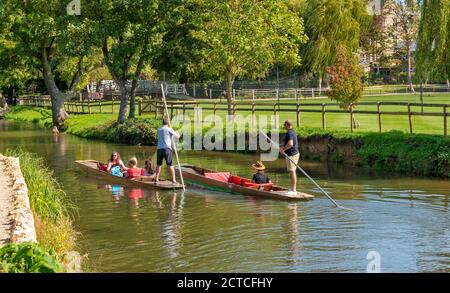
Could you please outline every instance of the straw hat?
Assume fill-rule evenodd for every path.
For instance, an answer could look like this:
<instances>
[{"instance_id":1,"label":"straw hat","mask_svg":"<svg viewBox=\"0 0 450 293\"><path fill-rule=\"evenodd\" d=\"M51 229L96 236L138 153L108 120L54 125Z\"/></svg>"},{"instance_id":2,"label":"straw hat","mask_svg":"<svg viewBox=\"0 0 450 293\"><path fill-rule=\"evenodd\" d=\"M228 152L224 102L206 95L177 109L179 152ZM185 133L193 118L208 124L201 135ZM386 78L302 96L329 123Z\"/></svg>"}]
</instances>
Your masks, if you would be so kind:
<instances>
[{"instance_id":1,"label":"straw hat","mask_svg":"<svg viewBox=\"0 0 450 293\"><path fill-rule=\"evenodd\" d=\"M252 164L252 167L257 170L261 171L266 169L266 168L262 162L261 161L257 161L256 164Z\"/></svg>"}]
</instances>

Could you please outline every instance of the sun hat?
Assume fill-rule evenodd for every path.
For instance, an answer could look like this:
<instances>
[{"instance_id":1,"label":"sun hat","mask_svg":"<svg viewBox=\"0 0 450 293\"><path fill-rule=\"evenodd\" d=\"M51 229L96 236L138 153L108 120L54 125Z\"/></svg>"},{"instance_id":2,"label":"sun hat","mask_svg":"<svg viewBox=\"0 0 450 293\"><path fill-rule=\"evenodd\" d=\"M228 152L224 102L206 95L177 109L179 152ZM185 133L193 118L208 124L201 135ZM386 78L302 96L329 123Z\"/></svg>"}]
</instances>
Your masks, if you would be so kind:
<instances>
[{"instance_id":1,"label":"sun hat","mask_svg":"<svg viewBox=\"0 0 450 293\"><path fill-rule=\"evenodd\" d=\"M262 162L261 161L257 161L256 164L252 164L252 167L257 170L261 171L266 169L266 168Z\"/></svg>"}]
</instances>

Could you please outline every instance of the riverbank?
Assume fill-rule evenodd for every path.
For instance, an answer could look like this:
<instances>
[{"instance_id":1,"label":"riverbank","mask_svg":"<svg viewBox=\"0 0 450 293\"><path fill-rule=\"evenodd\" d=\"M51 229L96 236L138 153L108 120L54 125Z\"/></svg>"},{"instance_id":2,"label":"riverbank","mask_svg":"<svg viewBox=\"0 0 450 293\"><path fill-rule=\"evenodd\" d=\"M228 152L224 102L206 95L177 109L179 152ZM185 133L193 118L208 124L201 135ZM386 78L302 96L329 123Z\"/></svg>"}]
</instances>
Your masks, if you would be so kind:
<instances>
[{"instance_id":1,"label":"riverbank","mask_svg":"<svg viewBox=\"0 0 450 293\"><path fill-rule=\"evenodd\" d=\"M56 260L43 270L65 271L69 272L80 271L80 260L75 253L77 232L73 228L71 215L74 211L74 206L66 199L66 195L57 182L52 176L52 172L44 165L43 160L35 155L20 150L6 151L6 156L17 158L17 170L22 170L23 178L21 183L27 191L29 200L28 207L32 211L26 221L17 224L17 214L23 217L24 213L21 209L17 213L12 210L13 230L11 241L22 245L9 244L0 250L0 265L6 271L26 271L33 268L32 262L37 262L38 267L41 257L45 260L48 255ZM36 231L33 237L17 241L17 239L31 233L22 233L30 230ZM7 186L0 185L1 190L8 190L8 182L4 182ZM30 253L33 257L21 260ZM33 244L36 240L40 244ZM20 183L16 182L14 188ZM40 255L35 257L34 253Z\"/></svg>"},{"instance_id":2,"label":"riverbank","mask_svg":"<svg viewBox=\"0 0 450 293\"><path fill-rule=\"evenodd\" d=\"M303 159L322 161L330 161L337 164L349 164L380 171L385 171L417 176L450 177L450 139L441 135L419 134L409 134L398 131L392 131L383 133L365 132L351 132L343 130L331 130L319 128L301 128L296 129L299 136L300 149ZM85 138L135 145L156 145L156 130L160 125L160 119L140 118L129 120L120 125L115 122L115 116L104 114L94 114L90 115L71 115L62 131ZM44 127L51 127L51 112L47 109L19 106L12 108L10 112L4 117L9 120L32 122ZM208 131L204 127L203 132Z\"/></svg>"}]
</instances>

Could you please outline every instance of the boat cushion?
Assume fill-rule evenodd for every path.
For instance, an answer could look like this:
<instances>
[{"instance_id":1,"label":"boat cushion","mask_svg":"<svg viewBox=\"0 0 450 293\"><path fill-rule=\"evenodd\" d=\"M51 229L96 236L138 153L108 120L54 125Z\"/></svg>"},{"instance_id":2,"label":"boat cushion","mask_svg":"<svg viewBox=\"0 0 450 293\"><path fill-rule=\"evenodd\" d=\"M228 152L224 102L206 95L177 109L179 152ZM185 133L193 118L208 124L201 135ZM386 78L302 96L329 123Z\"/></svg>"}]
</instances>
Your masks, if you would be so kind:
<instances>
[{"instance_id":1,"label":"boat cushion","mask_svg":"<svg viewBox=\"0 0 450 293\"><path fill-rule=\"evenodd\" d=\"M237 185L241 185L242 181L242 178L238 176L231 176L230 180L229 182Z\"/></svg>"},{"instance_id":2,"label":"boat cushion","mask_svg":"<svg viewBox=\"0 0 450 293\"><path fill-rule=\"evenodd\" d=\"M100 165L99 168L100 172L101 171L107 172L107 165Z\"/></svg>"},{"instance_id":3,"label":"boat cushion","mask_svg":"<svg viewBox=\"0 0 450 293\"><path fill-rule=\"evenodd\" d=\"M230 174L230 172L205 172L204 175L205 177L216 180L223 182L229 182Z\"/></svg>"},{"instance_id":4,"label":"boat cushion","mask_svg":"<svg viewBox=\"0 0 450 293\"><path fill-rule=\"evenodd\" d=\"M242 178L241 185L244 186L249 183L253 183L252 182L251 180L246 178Z\"/></svg>"}]
</instances>

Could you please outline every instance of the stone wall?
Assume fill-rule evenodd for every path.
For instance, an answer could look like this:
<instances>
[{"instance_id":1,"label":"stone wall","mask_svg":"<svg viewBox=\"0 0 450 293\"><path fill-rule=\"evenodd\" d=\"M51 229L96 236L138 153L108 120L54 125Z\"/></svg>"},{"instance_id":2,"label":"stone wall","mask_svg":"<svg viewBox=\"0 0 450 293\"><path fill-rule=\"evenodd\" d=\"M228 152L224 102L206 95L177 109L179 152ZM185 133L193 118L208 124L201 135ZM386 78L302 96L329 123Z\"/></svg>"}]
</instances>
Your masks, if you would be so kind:
<instances>
[{"instance_id":1,"label":"stone wall","mask_svg":"<svg viewBox=\"0 0 450 293\"><path fill-rule=\"evenodd\" d=\"M12 193L13 203L13 207L10 213L12 220L13 220L11 232L11 243L32 242L37 242L33 214L30 205L28 194L28 190L23 176L21 172L19 160L18 158L5 157L0 154L0 160L4 163L6 167L4 171L5 176L10 176L13 182Z\"/></svg>"}]
</instances>

